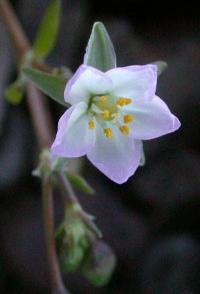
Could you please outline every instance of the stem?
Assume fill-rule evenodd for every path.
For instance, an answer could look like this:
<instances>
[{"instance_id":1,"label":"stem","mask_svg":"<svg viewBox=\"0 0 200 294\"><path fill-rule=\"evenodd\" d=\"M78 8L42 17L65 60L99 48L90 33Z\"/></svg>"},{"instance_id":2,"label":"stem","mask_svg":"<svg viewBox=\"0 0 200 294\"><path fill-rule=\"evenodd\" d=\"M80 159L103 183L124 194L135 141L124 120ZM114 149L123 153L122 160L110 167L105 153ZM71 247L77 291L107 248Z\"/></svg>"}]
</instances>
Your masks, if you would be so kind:
<instances>
[{"instance_id":1,"label":"stem","mask_svg":"<svg viewBox=\"0 0 200 294\"><path fill-rule=\"evenodd\" d=\"M53 124L50 115L45 98L31 83L27 83L27 100L28 104L35 130L39 145L42 149L50 146L52 142L53 138L53 134L52 129ZM0 0L0 15L16 48L18 55L19 59L22 59L25 53L31 49L30 44L20 24L13 8L7 0Z\"/></svg>"},{"instance_id":2,"label":"stem","mask_svg":"<svg viewBox=\"0 0 200 294\"><path fill-rule=\"evenodd\" d=\"M62 172L58 172L57 174L57 178L59 183L62 187L61 192L63 192L62 195L63 193L65 203L69 202L74 203L76 203L80 205L79 201L76 196L74 191L66 175ZM80 216L87 226L96 234L97 238L102 238L102 234L94 222L94 217L88 214L83 210L81 209L79 213Z\"/></svg>"},{"instance_id":3,"label":"stem","mask_svg":"<svg viewBox=\"0 0 200 294\"><path fill-rule=\"evenodd\" d=\"M38 143L41 148L45 148L50 146L53 140L54 133L53 128L54 130L53 125L49 108L47 104L47 102L45 98L42 94L32 83L28 83L27 86L27 101L35 131L37 138Z\"/></svg>"},{"instance_id":4,"label":"stem","mask_svg":"<svg viewBox=\"0 0 200 294\"><path fill-rule=\"evenodd\" d=\"M0 15L7 29L15 47L18 55L19 61L22 59L24 55L27 51L31 50L31 46L28 39L25 34L23 29L19 21L13 8L10 3L6 0L0 0ZM33 66L37 68L46 72L51 73L53 69L49 66L41 62L39 64L37 61L33 60Z\"/></svg>"},{"instance_id":5,"label":"stem","mask_svg":"<svg viewBox=\"0 0 200 294\"><path fill-rule=\"evenodd\" d=\"M0 14L5 25L16 48L17 53L20 58L29 50L31 49L31 47L28 40L25 35L17 17L10 3L6 0L0 0Z\"/></svg>"},{"instance_id":6,"label":"stem","mask_svg":"<svg viewBox=\"0 0 200 294\"><path fill-rule=\"evenodd\" d=\"M54 223L53 218L54 220L53 203L53 192L51 179L49 177L45 177L43 178L42 187L43 209L44 225L45 229L46 241L47 252L50 274L52 290L52 293L57 294L65 294L69 293L69 292L65 290L63 285L62 282L59 270L58 260L57 259L54 238L55 240L54 231Z\"/></svg>"},{"instance_id":7,"label":"stem","mask_svg":"<svg viewBox=\"0 0 200 294\"><path fill-rule=\"evenodd\" d=\"M59 268L56 253L55 247L54 232L54 214L52 188L52 184L49 179L44 179L42 184L43 188L43 202L44 222L44 226L46 238L47 251L49 266L50 275L52 286L52 294L65 294L70 293L64 288ZM27 99L28 105L38 142L38 143L41 148L45 148L50 146L53 138L53 125L48 106L42 94L29 82L27 85ZM30 50L31 48L30 44L19 22L14 10L10 4L7 0L0 0L0 15L16 48L18 55L20 61L26 52Z\"/></svg>"},{"instance_id":8,"label":"stem","mask_svg":"<svg viewBox=\"0 0 200 294\"><path fill-rule=\"evenodd\" d=\"M59 182L62 186L62 191L66 192L64 193L63 193L65 198L64 199L65 203L66 202L70 200L71 203L79 203L79 202L71 185L68 179L64 173L63 172L59 172L58 171L57 176ZM66 195L67 193L67 197L66 199Z\"/></svg>"}]
</instances>

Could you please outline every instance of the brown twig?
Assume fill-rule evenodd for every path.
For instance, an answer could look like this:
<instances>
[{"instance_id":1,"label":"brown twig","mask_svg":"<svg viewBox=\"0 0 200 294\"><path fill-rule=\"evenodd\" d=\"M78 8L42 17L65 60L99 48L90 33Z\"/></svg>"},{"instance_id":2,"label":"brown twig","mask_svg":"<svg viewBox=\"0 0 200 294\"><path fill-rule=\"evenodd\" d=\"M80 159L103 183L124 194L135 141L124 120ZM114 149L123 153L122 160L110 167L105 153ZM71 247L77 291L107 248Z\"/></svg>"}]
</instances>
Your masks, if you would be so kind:
<instances>
[{"instance_id":1,"label":"brown twig","mask_svg":"<svg viewBox=\"0 0 200 294\"><path fill-rule=\"evenodd\" d=\"M28 40L25 35L16 15L10 3L6 0L0 0L0 11L1 17L9 33L17 52L19 57L22 58L25 53L29 50L31 49L31 47Z\"/></svg>"},{"instance_id":2,"label":"brown twig","mask_svg":"<svg viewBox=\"0 0 200 294\"><path fill-rule=\"evenodd\" d=\"M33 86L28 85L27 88L28 97L27 98L28 102L29 110L32 116L33 122L35 127L35 131L37 135L37 138L40 138L39 143L41 148L49 147L52 141L53 137L52 127L50 128L47 126L53 126L52 122L44 97L43 98L37 89L33 90ZM19 60L23 58L25 53L32 49L31 48L29 41L26 36L19 22L14 10L9 1L5 0L0 0L0 15L11 38L18 54ZM40 128L42 127L45 128L42 123L47 123L45 131L41 132Z\"/></svg>"},{"instance_id":3,"label":"brown twig","mask_svg":"<svg viewBox=\"0 0 200 294\"><path fill-rule=\"evenodd\" d=\"M64 287L61 278L57 261L56 251L55 247L55 243L54 238L55 240L54 231L54 222L53 195L53 191L51 179L48 177L44 177L46 178L43 178L42 188L43 200L43 211L44 223L46 239L47 245L48 243L47 250L48 262L49 266L51 269L50 273L52 288L52 293L55 294L55 293L60 294L66 294L68 293Z\"/></svg>"},{"instance_id":4,"label":"brown twig","mask_svg":"<svg viewBox=\"0 0 200 294\"><path fill-rule=\"evenodd\" d=\"M17 17L14 10L10 3L6 0L0 0L0 14L3 21L9 33L14 45L15 46L19 61L20 62L24 55L27 51L31 50L31 46L28 39L25 34ZM52 68L44 63L33 60L33 66L37 68L46 72L50 73L52 72Z\"/></svg>"},{"instance_id":5,"label":"brown twig","mask_svg":"<svg viewBox=\"0 0 200 294\"><path fill-rule=\"evenodd\" d=\"M65 294L69 293L64 287L62 281L55 249L54 230L54 218L53 214L54 214L52 194L52 187L50 181L44 178L42 185L43 185L43 200L44 222L44 226L46 234L46 241L48 258L49 264L50 276L52 284L52 294ZM28 83L27 86L27 100L29 109L34 126L35 131L39 146L42 148L45 148L50 146L52 142L53 136L52 120L50 114L46 101L42 95L32 84ZM3 21L14 44L20 61L25 56L23 55L31 49L30 44L19 22L14 10L10 4L7 0L0 0L0 15Z\"/></svg>"},{"instance_id":6,"label":"brown twig","mask_svg":"<svg viewBox=\"0 0 200 294\"><path fill-rule=\"evenodd\" d=\"M53 129L53 125L49 108L47 104L47 102L44 96L32 83L28 83L27 86L27 102L29 107L30 113L32 120L39 145L42 148L49 147L52 143L54 134Z\"/></svg>"}]
</instances>

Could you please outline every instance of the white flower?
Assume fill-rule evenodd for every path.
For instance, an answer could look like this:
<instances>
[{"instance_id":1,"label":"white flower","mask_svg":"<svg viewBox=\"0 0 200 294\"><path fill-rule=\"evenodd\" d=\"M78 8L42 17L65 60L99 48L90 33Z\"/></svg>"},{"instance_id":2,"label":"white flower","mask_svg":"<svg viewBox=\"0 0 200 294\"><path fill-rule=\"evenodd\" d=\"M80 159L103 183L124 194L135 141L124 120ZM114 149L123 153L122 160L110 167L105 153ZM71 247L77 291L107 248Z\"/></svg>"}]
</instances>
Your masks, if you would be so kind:
<instances>
[{"instance_id":1,"label":"white flower","mask_svg":"<svg viewBox=\"0 0 200 294\"><path fill-rule=\"evenodd\" d=\"M177 130L180 126L179 120L172 114L167 106L159 97L155 95L157 79L157 68L155 65L133 66L112 69L104 73L90 66L81 65L74 75L66 85L64 96L66 101L72 105L63 115L59 121L57 134L54 142L52 146L52 152L58 156L69 157L78 157L86 155L91 162L110 179L117 183L124 183L136 170L139 165L142 151L142 140L152 139Z\"/></svg>"}]
</instances>

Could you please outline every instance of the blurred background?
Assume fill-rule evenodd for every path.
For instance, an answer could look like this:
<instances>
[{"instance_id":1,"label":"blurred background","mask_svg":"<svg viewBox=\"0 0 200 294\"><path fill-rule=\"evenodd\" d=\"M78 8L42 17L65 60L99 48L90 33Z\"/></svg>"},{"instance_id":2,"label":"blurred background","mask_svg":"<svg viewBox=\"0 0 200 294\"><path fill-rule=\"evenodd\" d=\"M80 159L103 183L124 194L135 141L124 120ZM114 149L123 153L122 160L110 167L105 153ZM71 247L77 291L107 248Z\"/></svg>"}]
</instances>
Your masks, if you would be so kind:
<instances>
[{"instance_id":1,"label":"blurred background","mask_svg":"<svg viewBox=\"0 0 200 294\"><path fill-rule=\"evenodd\" d=\"M123 0L123 4L119 1L68 0L63 2L63 18L57 46L48 61L52 65L67 65L74 71L82 62L84 52L93 22L97 20L103 21L114 43L118 59L118 65L143 64L158 60L166 60L169 68L158 80L158 93L182 122L182 128L177 132L156 140L145 142L146 163L124 186L118 186L107 179L87 161L83 162L83 173L96 191L96 195L89 197L79 194L81 202L86 210L97 217L97 223L104 234L104 238L113 248L118 258L117 266L109 285L100 289L94 288L77 273L63 276L72 293L91 293L192 294L200 293L200 139L200 19L199 10L190 3L178 5L176 9L176 1L171 2L163 1L158 4L154 1ZM4 99L4 89L16 76L15 52L4 27L0 21L0 294L40 294L49 293L49 284L42 223L40 186L38 180L30 175L37 162L38 150L25 101L17 108L7 104ZM31 41L48 2L48 0L17 0L12 2ZM55 123L65 109L49 100ZM60 197L56 197L56 221L60 220L63 212Z\"/></svg>"}]
</instances>

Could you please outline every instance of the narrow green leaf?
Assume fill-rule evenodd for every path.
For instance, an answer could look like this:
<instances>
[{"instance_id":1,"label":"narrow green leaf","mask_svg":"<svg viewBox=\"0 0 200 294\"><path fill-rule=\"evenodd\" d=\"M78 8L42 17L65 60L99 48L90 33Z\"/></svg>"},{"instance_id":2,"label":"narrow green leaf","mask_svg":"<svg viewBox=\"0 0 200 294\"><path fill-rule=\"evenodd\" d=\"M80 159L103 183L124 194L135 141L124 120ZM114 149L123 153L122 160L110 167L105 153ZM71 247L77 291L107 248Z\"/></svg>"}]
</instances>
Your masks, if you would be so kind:
<instances>
[{"instance_id":1,"label":"narrow green leaf","mask_svg":"<svg viewBox=\"0 0 200 294\"><path fill-rule=\"evenodd\" d=\"M116 57L114 48L111 40L108 34L104 25L100 22L96 22L93 26L91 34L89 39L84 58L84 64L92 66L102 71L106 71L115 67L116 67Z\"/></svg>"},{"instance_id":2,"label":"narrow green leaf","mask_svg":"<svg viewBox=\"0 0 200 294\"><path fill-rule=\"evenodd\" d=\"M23 98L24 93L23 88L18 81L17 79L15 82L9 85L5 91L5 96L7 101L11 104L16 105L20 104Z\"/></svg>"},{"instance_id":3,"label":"narrow green leaf","mask_svg":"<svg viewBox=\"0 0 200 294\"><path fill-rule=\"evenodd\" d=\"M79 175L74 173L67 173L67 176L69 180L73 186L75 188L86 194L92 195L93 193L94 195L94 191L93 189L82 176Z\"/></svg>"},{"instance_id":4,"label":"narrow green leaf","mask_svg":"<svg viewBox=\"0 0 200 294\"><path fill-rule=\"evenodd\" d=\"M165 61L158 61L151 63L154 64L157 66L157 71L159 77L166 69L168 65L167 64Z\"/></svg>"},{"instance_id":5,"label":"narrow green leaf","mask_svg":"<svg viewBox=\"0 0 200 294\"><path fill-rule=\"evenodd\" d=\"M48 55L54 47L57 37L59 29L60 22L61 8L61 1L59 0L51 0L49 5L46 10L43 18L37 32L36 37L33 48L35 54L35 58L42 59L48 56Z\"/></svg>"},{"instance_id":6,"label":"narrow green leaf","mask_svg":"<svg viewBox=\"0 0 200 294\"><path fill-rule=\"evenodd\" d=\"M24 75L29 79L43 92L51 98L57 102L65 106L69 106L65 103L64 98L64 91L66 83L67 82L65 78L57 75L48 74L41 71L30 68L24 68L23 71Z\"/></svg>"}]
</instances>

